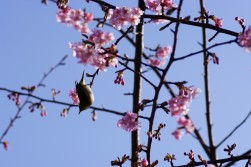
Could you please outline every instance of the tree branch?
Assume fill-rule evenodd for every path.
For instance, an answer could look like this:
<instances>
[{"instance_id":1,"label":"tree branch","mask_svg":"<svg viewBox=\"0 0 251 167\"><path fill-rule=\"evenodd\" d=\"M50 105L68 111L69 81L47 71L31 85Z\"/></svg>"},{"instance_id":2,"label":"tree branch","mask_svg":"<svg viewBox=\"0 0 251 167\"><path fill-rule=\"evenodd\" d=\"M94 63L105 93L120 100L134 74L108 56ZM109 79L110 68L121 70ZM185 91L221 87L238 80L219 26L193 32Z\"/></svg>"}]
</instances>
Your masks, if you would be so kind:
<instances>
[{"instance_id":1,"label":"tree branch","mask_svg":"<svg viewBox=\"0 0 251 167\"><path fill-rule=\"evenodd\" d=\"M215 25L208 24L204 24L197 22L187 20L183 19L185 20L178 18L174 18L169 16L163 15L155 15L145 14L141 17L145 18L156 19L161 19L168 20L172 22L178 22L182 24L190 25L198 27L202 27L208 29L214 30L221 33L233 36L235 36L235 37L239 35L239 33L226 29L216 27Z\"/></svg>"},{"instance_id":2,"label":"tree branch","mask_svg":"<svg viewBox=\"0 0 251 167\"><path fill-rule=\"evenodd\" d=\"M236 163L234 162L242 160L247 160L251 158L251 155L247 156L237 156L229 158L216 160L211 161L207 161L207 164L215 164L219 163L222 164L228 162L232 162ZM200 166L204 165L203 162L196 162L191 165L192 166ZM181 165L179 166L173 166L176 167L191 167L188 165Z\"/></svg>"},{"instance_id":3,"label":"tree branch","mask_svg":"<svg viewBox=\"0 0 251 167\"><path fill-rule=\"evenodd\" d=\"M227 140L230 136L234 134L235 131L245 123L251 114L251 111L250 111L243 121L240 123L227 135L216 147L217 148Z\"/></svg>"},{"instance_id":4,"label":"tree branch","mask_svg":"<svg viewBox=\"0 0 251 167\"><path fill-rule=\"evenodd\" d=\"M211 160L216 160L216 150L214 145L213 136L212 126L211 113L211 107L210 103L211 103L210 99L210 95L209 76L209 69L208 62L209 62L206 50L207 46L207 42L206 27L202 26L202 39L203 41L202 46L204 51L203 52L204 61L203 59L204 71L204 79L205 95L206 113L206 119L208 134L209 145L210 149L210 154L207 156L209 156ZM200 9L201 15L202 17L205 13L204 0L200 0ZM202 19L202 24L205 24L205 21L203 20ZM207 24L208 20L206 20L206 24ZM216 164L215 164L216 166L218 165Z\"/></svg>"},{"instance_id":5,"label":"tree branch","mask_svg":"<svg viewBox=\"0 0 251 167\"><path fill-rule=\"evenodd\" d=\"M31 94L35 91L35 89L33 92L29 92L29 95L21 106L22 107L18 107L18 109L15 115L10 121L5 130L2 134L0 138L0 143L3 143L3 140L4 138L8 133L13 126L16 120L20 118L20 115L22 110L26 105L29 101L29 98L34 95ZM37 87L44 86L44 84L43 83L46 78L56 69L60 66L65 65L65 59L69 56L67 55L63 57L55 66L51 67L49 71L43 75L42 79L38 82ZM9 91L8 89L0 89L2 90ZM16 92L15 90L14 92Z\"/></svg>"}]
</instances>

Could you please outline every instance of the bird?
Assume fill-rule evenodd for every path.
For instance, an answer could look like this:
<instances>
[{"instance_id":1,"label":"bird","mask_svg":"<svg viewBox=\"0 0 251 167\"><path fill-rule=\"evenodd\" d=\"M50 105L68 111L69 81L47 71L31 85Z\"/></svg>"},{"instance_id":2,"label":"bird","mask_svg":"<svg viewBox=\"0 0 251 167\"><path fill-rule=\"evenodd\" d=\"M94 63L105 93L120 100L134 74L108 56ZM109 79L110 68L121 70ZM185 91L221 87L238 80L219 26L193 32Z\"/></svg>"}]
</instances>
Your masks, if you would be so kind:
<instances>
[{"instance_id":1,"label":"bird","mask_svg":"<svg viewBox=\"0 0 251 167\"><path fill-rule=\"evenodd\" d=\"M80 103L79 104L79 114L83 111L89 108L90 108L94 101L94 97L91 87L85 83L84 78L84 73L85 75L84 71L81 79L79 83L76 80L76 88Z\"/></svg>"}]
</instances>

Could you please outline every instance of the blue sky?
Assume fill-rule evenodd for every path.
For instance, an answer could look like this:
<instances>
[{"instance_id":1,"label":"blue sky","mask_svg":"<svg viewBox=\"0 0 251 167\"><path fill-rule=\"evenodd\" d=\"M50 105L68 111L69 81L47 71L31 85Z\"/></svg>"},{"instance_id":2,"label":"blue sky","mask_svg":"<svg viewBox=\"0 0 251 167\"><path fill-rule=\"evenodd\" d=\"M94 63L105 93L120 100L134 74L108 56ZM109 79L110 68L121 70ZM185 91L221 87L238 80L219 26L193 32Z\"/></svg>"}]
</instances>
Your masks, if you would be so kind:
<instances>
[{"instance_id":1,"label":"blue sky","mask_svg":"<svg viewBox=\"0 0 251 167\"><path fill-rule=\"evenodd\" d=\"M35 1L31 0L10 0L1 2L0 18L1 22L0 41L1 60L0 71L1 80L0 86L14 90L20 90L20 86L31 86L37 84L44 74L65 55L69 55L66 61L66 65L57 69L45 81L46 87L36 90L35 95L51 99L51 89L55 88L62 92L55 99L71 103L68 93L75 85L75 81L80 79L83 70L91 73L95 72L95 68L76 63L77 62L68 46L69 42L81 41L82 35L72 28L56 22L56 14L58 10L55 4L49 2L47 6L41 4L39 0ZM49 116L41 118L39 109L31 114L27 108L22 111L21 119L17 120L5 139L10 142L9 152L0 148L0 166L6 167L25 166L29 167L56 166L66 167L71 166L77 167L84 166L96 167L101 166L110 166L110 161L125 154L130 154L130 134L115 126L120 117L108 113L98 112L98 118L96 122L91 121L91 110L86 111L78 116L78 108L72 108L67 118L60 117L60 113L65 106L44 103ZM214 139L216 143L220 142L233 128L243 120L250 110L251 56L236 44L232 44L212 49L220 57L220 65L210 64L210 82ZM131 110L131 97L122 95L132 91L132 75L129 71L125 72L126 86L116 85L113 82L116 77L115 71L123 67L111 68L106 72L100 73L96 79L93 88L95 96L94 106L108 108L122 112ZM174 153L178 159L175 164L184 164L189 161L183 156L183 152L192 149L198 154L205 155L195 139L189 135L185 135L181 141L175 140L171 134L177 126L176 119L160 111L156 114L155 129L159 123L166 123L166 127L162 132L162 141L154 141L152 158L160 160L160 166L164 166L163 157L168 153ZM241 31L241 27L234 21L235 17L245 18L247 25L251 25L250 6L251 2L247 0L240 0L237 4L233 2L211 0L206 2L206 6L210 13L224 19L223 27L237 32ZM204 91L203 84L203 72L202 55L197 55L187 60L175 63L167 76L170 81L188 81L188 85L199 87ZM201 39L201 29L197 27L192 27L181 25L177 50L177 56L182 56L201 49L198 43ZM251 137L248 133L251 123L250 118L236 133L219 148L219 158L227 157L223 149L226 145L237 144L235 155L239 155L251 148ZM153 48L159 44L163 46L172 44L172 34L169 28L159 33L158 30L162 25L154 26L146 25L144 36L145 45ZM206 141L207 130L206 132L204 93L201 93L193 102L190 108L190 115ZM4 130L17 109L13 102L7 99L7 92L0 92L0 133ZM93 3L87 4L83 1L70 0L70 5L75 8L85 8L97 17L101 16L98 6ZM198 16L199 2L184 1L182 16L189 15L193 18ZM133 48L126 40L122 40L118 48L121 54L127 53L129 57L133 57L134 52ZM147 141L146 135L148 124L142 119L141 132L141 143L146 145ZM152 98L153 92L147 83L143 83L142 98ZM233 39L231 36L221 34L208 45ZM136 1L126 1L118 0L116 6L136 6ZM160 101L168 100L170 96L164 88L159 97ZM152 72L145 75L154 82L158 80ZM145 110L142 115L150 115L150 110ZM208 36L212 36L214 32L208 30ZM115 31L110 28L105 28L105 31ZM115 37L119 37L119 33L115 33ZM90 26L94 28L94 24Z\"/></svg>"}]
</instances>

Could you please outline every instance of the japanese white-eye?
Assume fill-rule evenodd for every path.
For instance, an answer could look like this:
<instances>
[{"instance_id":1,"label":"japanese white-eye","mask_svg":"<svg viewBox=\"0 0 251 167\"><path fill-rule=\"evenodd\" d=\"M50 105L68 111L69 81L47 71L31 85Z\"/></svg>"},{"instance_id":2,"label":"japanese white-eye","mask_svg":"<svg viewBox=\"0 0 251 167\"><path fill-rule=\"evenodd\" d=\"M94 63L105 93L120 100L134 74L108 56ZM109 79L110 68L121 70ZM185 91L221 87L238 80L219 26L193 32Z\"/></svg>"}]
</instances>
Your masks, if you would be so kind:
<instances>
[{"instance_id":1,"label":"japanese white-eye","mask_svg":"<svg viewBox=\"0 0 251 167\"><path fill-rule=\"evenodd\" d=\"M89 108L90 108L90 107L94 101L94 96L92 90L89 85L86 85L84 79L84 71L81 79L79 83L77 81L76 84L76 88L78 96L80 101L79 106L79 114L83 111Z\"/></svg>"}]
</instances>

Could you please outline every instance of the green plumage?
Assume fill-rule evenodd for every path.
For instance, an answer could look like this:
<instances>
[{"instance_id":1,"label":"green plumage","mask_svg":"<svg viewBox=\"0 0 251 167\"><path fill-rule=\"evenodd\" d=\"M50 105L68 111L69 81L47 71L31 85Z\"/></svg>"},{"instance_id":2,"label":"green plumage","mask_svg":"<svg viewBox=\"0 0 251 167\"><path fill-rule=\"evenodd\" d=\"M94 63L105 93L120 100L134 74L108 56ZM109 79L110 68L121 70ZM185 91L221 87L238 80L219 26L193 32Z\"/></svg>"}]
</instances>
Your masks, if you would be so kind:
<instances>
[{"instance_id":1,"label":"green plumage","mask_svg":"<svg viewBox=\"0 0 251 167\"><path fill-rule=\"evenodd\" d=\"M91 88L89 87L91 86L86 85L84 79L84 72L83 75L79 83L77 81L76 84L76 88L78 96L80 101L79 106L79 113L80 113L85 110L91 107L91 106L94 101L94 96Z\"/></svg>"}]
</instances>

